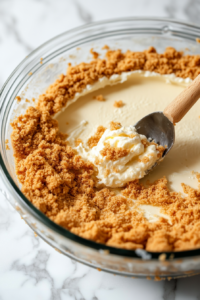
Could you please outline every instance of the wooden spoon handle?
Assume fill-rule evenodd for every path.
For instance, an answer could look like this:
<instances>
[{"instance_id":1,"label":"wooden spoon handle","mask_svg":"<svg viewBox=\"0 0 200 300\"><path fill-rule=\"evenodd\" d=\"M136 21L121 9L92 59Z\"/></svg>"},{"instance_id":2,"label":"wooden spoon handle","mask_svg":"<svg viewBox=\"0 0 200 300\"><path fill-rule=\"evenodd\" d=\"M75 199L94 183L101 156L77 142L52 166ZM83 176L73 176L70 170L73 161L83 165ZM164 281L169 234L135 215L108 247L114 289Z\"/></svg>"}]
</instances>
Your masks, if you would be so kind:
<instances>
[{"instance_id":1,"label":"wooden spoon handle","mask_svg":"<svg viewBox=\"0 0 200 300\"><path fill-rule=\"evenodd\" d=\"M174 124L180 121L200 97L200 75L198 75L194 81L169 104L164 110L164 115Z\"/></svg>"}]
</instances>

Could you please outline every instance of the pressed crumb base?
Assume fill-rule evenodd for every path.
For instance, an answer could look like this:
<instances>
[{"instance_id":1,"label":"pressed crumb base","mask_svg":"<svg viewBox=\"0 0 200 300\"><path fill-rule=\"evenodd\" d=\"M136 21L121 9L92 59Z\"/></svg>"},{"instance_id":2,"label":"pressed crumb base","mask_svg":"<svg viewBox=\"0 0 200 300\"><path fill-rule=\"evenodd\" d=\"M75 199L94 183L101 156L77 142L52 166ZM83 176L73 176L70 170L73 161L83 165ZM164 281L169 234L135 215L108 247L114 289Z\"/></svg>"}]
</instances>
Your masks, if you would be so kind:
<instances>
[{"instance_id":1,"label":"pressed crumb base","mask_svg":"<svg viewBox=\"0 0 200 300\"><path fill-rule=\"evenodd\" d=\"M188 197L182 197L180 193L170 192L167 186L167 179L163 178L145 188L138 180L128 183L119 196L107 188L99 190L95 189L95 172L93 164L85 161L68 145L65 134L59 132L58 122L51 117L63 108L69 100L73 99L76 93L82 91L88 84L92 84L102 77L140 69L152 71L162 74L174 74L179 77L194 79L200 72L200 56L186 56L170 47L162 54L157 54L155 48L151 47L143 52L129 52L123 53L119 50L107 50L106 59L98 59L98 53L91 50L95 59L90 63L83 63L73 68L70 64L66 75L62 74L58 80L47 89L46 93L40 96L35 108L30 106L24 115L20 116L12 123L13 131L11 138L13 147L16 167L16 173L22 186L22 191L32 203L52 220L58 224L68 229L79 236L112 246L127 249L143 248L152 251L173 251L200 248L200 189L196 190L182 183L183 189ZM161 207L163 212L169 215L171 219L171 225L166 219L162 218L153 223L148 222L144 215L135 209L130 209L133 205L132 199L137 199L137 206L141 204L149 204ZM94 147L105 130L102 125L96 134L88 142L89 146Z\"/></svg>"}]
</instances>

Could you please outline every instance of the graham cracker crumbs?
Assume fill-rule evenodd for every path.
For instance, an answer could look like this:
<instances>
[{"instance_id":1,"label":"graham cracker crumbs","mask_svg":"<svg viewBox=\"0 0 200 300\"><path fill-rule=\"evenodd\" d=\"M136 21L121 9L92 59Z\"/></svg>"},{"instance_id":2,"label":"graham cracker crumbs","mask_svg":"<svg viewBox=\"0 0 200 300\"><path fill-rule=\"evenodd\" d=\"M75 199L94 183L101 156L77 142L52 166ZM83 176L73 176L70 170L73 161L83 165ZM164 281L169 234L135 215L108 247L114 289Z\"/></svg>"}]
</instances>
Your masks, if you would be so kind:
<instances>
[{"instance_id":1,"label":"graham cracker crumbs","mask_svg":"<svg viewBox=\"0 0 200 300\"><path fill-rule=\"evenodd\" d=\"M100 160L97 158L95 158L95 165L99 165L100 164Z\"/></svg>"},{"instance_id":2,"label":"graham cracker crumbs","mask_svg":"<svg viewBox=\"0 0 200 300\"><path fill-rule=\"evenodd\" d=\"M83 142L80 138L75 140L75 145L76 147L80 144L82 143L83 145Z\"/></svg>"},{"instance_id":3,"label":"graham cracker crumbs","mask_svg":"<svg viewBox=\"0 0 200 300\"><path fill-rule=\"evenodd\" d=\"M35 231L34 233L34 236L37 237L38 237L38 235Z\"/></svg>"},{"instance_id":4,"label":"graham cracker crumbs","mask_svg":"<svg viewBox=\"0 0 200 300\"><path fill-rule=\"evenodd\" d=\"M145 278L148 280L152 280L152 278L148 276Z\"/></svg>"},{"instance_id":5,"label":"graham cracker crumbs","mask_svg":"<svg viewBox=\"0 0 200 300\"><path fill-rule=\"evenodd\" d=\"M32 101L35 102L35 98L32 98Z\"/></svg>"},{"instance_id":6,"label":"graham cracker crumbs","mask_svg":"<svg viewBox=\"0 0 200 300\"><path fill-rule=\"evenodd\" d=\"M103 270L101 268L97 268L97 269L99 272Z\"/></svg>"},{"instance_id":7,"label":"graham cracker crumbs","mask_svg":"<svg viewBox=\"0 0 200 300\"><path fill-rule=\"evenodd\" d=\"M40 64L43 64L43 58L40 58Z\"/></svg>"},{"instance_id":8,"label":"graham cracker crumbs","mask_svg":"<svg viewBox=\"0 0 200 300\"><path fill-rule=\"evenodd\" d=\"M145 156L141 159L138 158L139 163L140 162L147 163L149 162L149 157L147 156Z\"/></svg>"},{"instance_id":9,"label":"graham cracker crumbs","mask_svg":"<svg viewBox=\"0 0 200 300\"><path fill-rule=\"evenodd\" d=\"M30 100L26 99L25 98L25 102L30 103Z\"/></svg>"},{"instance_id":10,"label":"graham cracker crumbs","mask_svg":"<svg viewBox=\"0 0 200 300\"><path fill-rule=\"evenodd\" d=\"M9 144L8 146L9 140L7 138L5 141L6 146L6 150L10 150Z\"/></svg>"},{"instance_id":11,"label":"graham cracker crumbs","mask_svg":"<svg viewBox=\"0 0 200 300\"><path fill-rule=\"evenodd\" d=\"M130 182L122 189L121 194L116 195L111 189L103 188L98 191L95 187L94 176L95 172L93 164L85 161L71 148L66 140L66 135L58 131L58 122L51 117L63 108L69 100L73 99L75 94L82 91L88 84L92 84L104 76L109 77L114 74L135 70L148 70L163 74L169 74L173 73L178 77L194 79L200 72L200 55L191 56L183 54L170 47L162 54L158 54L155 49L152 47L142 52L130 52L122 53L121 50L109 50L106 55L106 59L97 59L89 63L82 63L73 67L69 64L67 75L62 74L59 79L48 88L45 94L41 95L35 107L29 107L24 115L19 116L12 124L13 130L11 138L15 157L16 173L22 186L22 191L31 202L48 217L53 221L81 237L111 246L126 249L145 249L149 251L179 251L200 248L200 188L194 189L185 184L181 185L186 196L169 190L167 179L162 178L146 187L137 180ZM166 214L170 217L171 223L162 217L154 223L148 222L144 215L135 209L130 209L134 205L131 199L135 199L138 205L144 204L157 206L161 208L161 212ZM96 145L106 129L101 125L95 134L90 140L88 144L91 148ZM121 124L112 122L111 130L118 129ZM116 154L110 154L110 148L104 154L115 158ZM155 280L160 280L160 277L155 277ZM200 174L197 179L200 183Z\"/></svg>"},{"instance_id":12,"label":"graham cracker crumbs","mask_svg":"<svg viewBox=\"0 0 200 300\"><path fill-rule=\"evenodd\" d=\"M159 160L163 155L163 154L166 149L167 148L162 146L162 145L154 144L156 145L156 149L158 152L157 156Z\"/></svg>"},{"instance_id":13,"label":"graham cracker crumbs","mask_svg":"<svg viewBox=\"0 0 200 300\"><path fill-rule=\"evenodd\" d=\"M167 277L167 278L169 282L172 278L173 277Z\"/></svg>"},{"instance_id":14,"label":"graham cracker crumbs","mask_svg":"<svg viewBox=\"0 0 200 300\"><path fill-rule=\"evenodd\" d=\"M97 130L95 134L89 138L87 143L90 148L92 148L97 145L99 141L106 129L106 128L102 126L98 126Z\"/></svg>"},{"instance_id":15,"label":"graham cracker crumbs","mask_svg":"<svg viewBox=\"0 0 200 300\"><path fill-rule=\"evenodd\" d=\"M159 258L160 261L165 261L166 259L166 253L165 255L164 253L160 255Z\"/></svg>"},{"instance_id":16,"label":"graham cracker crumbs","mask_svg":"<svg viewBox=\"0 0 200 300\"><path fill-rule=\"evenodd\" d=\"M120 101L115 101L113 105L114 107L119 108L124 106L124 104L122 100L118 100Z\"/></svg>"},{"instance_id":17,"label":"graham cracker crumbs","mask_svg":"<svg viewBox=\"0 0 200 300\"><path fill-rule=\"evenodd\" d=\"M81 48L79 47L77 47L76 50L81 50Z\"/></svg>"},{"instance_id":18,"label":"graham cracker crumbs","mask_svg":"<svg viewBox=\"0 0 200 300\"><path fill-rule=\"evenodd\" d=\"M161 277L157 276L155 276L154 279L154 281L161 281L162 280Z\"/></svg>"},{"instance_id":19,"label":"graham cracker crumbs","mask_svg":"<svg viewBox=\"0 0 200 300\"><path fill-rule=\"evenodd\" d=\"M114 161L119 159L128 155L130 151L130 149L117 148L117 147L115 148L109 145L111 144L107 143L104 143L105 146L100 152L101 155L106 157L107 160L111 160Z\"/></svg>"},{"instance_id":20,"label":"graham cracker crumbs","mask_svg":"<svg viewBox=\"0 0 200 300\"><path fill-rule=\"evenodd\" d=\"M48 111L52 115L60 111L66 105L69 100L73 99L77 92L82 92L85 87L94 83L104 76L108 77L108 78L114 74L121 74L122 72L138 70L151 71L161 74L171 74L173 73L178 77L194 79L200 72L200 55L184 55L182 51L177 51L171 47L166 48L165 52L161 54L156 52L155 48L151 47L149 49L141 52L134 52L129 50L124 53L120 50L108 50L104 59L97 58L89 63L80 63L79 65L73 66L69 65L66 75L62 74L52 85L50 85L45 94L40 95L38 101L36 108L42 111Z\"/></svg>"},{"instance_id":21,"label":"graham cracker crumbs","mask_svg":"<svg viewBox=\"0 0 200 300\"><path fill-rule=\"evenodd\" d=\"M97 59L99 55L100 54L94 51L93 52L93 47L92 49L91 47L90 52L93 56L93 59Z\"/></svg>"},{"instance_id":22,"label":"graham cracker crumbs","mask_svg":"<svg viewBox=\"0 0 200 300\"><path fill-rule=\"evenodd\" d=\"M146 139L142 139L141 142L144 146L144 148L147 148L150 144L150 142Z\"/></svg>"},{"instance_id":23,"label":"graham cracker crumbs","mask_svg":"<svg viewBox=\"0 0 200 300\"><path fill-rule=\"evenodd\" d=\"M102 50L109 50L111 48L107 45L104 45L102 48Z\"/></svg>"},{"instance_id":24,"label":"graham cracker crumbs","mask_svg":"<svg viewBox=\"0 0 200 300\"><path fill-rule=\"evenodd\" d=\"M110 170L108 169L106 169L104 175L104 177L106 177L110 174Z\"/></svg>"},{"instance_id":25,"label":"graham cracker crumbs","mask_svg":"<svg viewBox=\"0 0 200 300\"><path fill-rule=\"evenodd\" d=\"M16 96L16 98L15 98L19 104L20 100L21 102L21 97L20 96Z\"/></svg>"},{"instance_id":26,"label":"graham cracker crumbs","mask_svg":"<svg viewBox=\"0 0 200 300\"><path fill-rule=\"evenodd\" d=\"M57 252L62 253L58 248L55 248L55 252L56 250Z\"/></svg>"},{"instance_id":27,"label":"graham cracker crumbs","mask_svg":"<svg viewBox=\"0 0 200 300\"><path fill-rule=\"evenodd\" d=\"M31 72L29 72L29 76L30 76L34 73Z\"/></svg>"},{"instance_id":28,"label":"graham cracker crumbs","mask_svg":"<svg viewBox=\"0 0 200 300\"><path fill-rule=\"evenodd\" d=\"M93 97L95 98L93 99L100 101L105 101L106 99L102 96L104 95L98 95Z\"/></svg>"},{"instance_id":29,"label":"graham cracker crumbs","mask_svg":"<svg viewBox=\"0 0 200 300\"><path fill-rule=\"evenodd\" d=\"M118 122L116 122L112 121L111 123L110 121L110 130L112 131L113 130L117 130L123 126Z\"/></svg>"},{"instance_id":30,"label":"graham cracker crumbs","mask_svg":"<svg viewBox=\"0 0 200 300\"><path fill-rule=\"evenodd\" d=\"M69 55L70 60L71 59L75 59L76 57L76 55L71 55L73 54Z\"/></svg>"},{"instance_id":31,"label":"graham cracker crumbs","mask_svg":"<svg viewBox=\"0 0 200 300\"><path fill-rule=\"evenodd\" d=\"M156 149L158 153L157 154L157 158L160 159L162 158L164 152L167 148L167 146L164 147L164 146L158 144L153 141L149 142L148 140L144 141L146 140L142 140L142 144L143 144L145 148L150 145L155 145Z\"/></svg>"},{"instance_id":32,"label":"graham cracker crumbs","mask_svg":"<svg viewBox=\"0 0 200 300\"><path fill-rule=\"evenodd\" d=\"M160 221L150 225L151 230L152 230L147 242L146 247L147 251L165 251L193 249L200 247L200 234L198 231L200 227L199 215L200 207L199 203L200 197L200 191L192 188L182 183L183 190L187 195L186 199L178 193L169 191L167 184L167 178L163 178L152 184L147 189L137 181L128 184L121 194L132 199L137 199L138 205L143 204L147 205L150 204L155 206L159 206L163 209L160 211L170 216L172 225L168 224L167 220L160 218Z\"/></svg>"},{"instance_id":33,"label":"graham cracker crumbs","mask_svg":"<svg viewBox=\"0 0 200 300\"><path fill-rule=\"evenodd\" d=\"M196 42L199 43L200 43L200 38L196 38Z\"/></svg>"}]
</instances>

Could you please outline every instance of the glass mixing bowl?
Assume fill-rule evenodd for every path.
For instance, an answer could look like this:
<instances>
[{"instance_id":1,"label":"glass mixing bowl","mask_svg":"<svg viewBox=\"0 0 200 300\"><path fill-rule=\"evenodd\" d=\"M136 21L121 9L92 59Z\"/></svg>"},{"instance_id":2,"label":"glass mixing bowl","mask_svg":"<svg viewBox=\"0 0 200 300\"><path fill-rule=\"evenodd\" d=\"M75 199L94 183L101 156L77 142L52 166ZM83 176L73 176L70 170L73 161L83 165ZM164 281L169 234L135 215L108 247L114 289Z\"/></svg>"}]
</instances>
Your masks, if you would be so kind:
<instances>
[{"instance_id":1,"label":"glass mixing bowl","mask_svg":"<svg viewBox=\"0 0 200 300\"><path fill-rule=\"evenodd\" d=\"M168 19L150 18L126 18L116 20L104 21L86 25L66 32L50 40L28 55L12 73L4 85L0 93L0 116L1 120L0 139L0 147L1 151L0 158L0 172L4 185L3 193L8 200L18 211L30 227L44 240L59 251L75 260L105 271L128 276L145 277L145 276L165 278L179 277L197 274L200 270L200 249L172 253L167 252L165 262L159 259L161 253L155 252L149 252L140 249L128 250L111 247L82 238L74 234L54 223L35 207L31 203L21 192L19 183L15 174L13 153L11 145L10 150L6 150L5 140L8 139L10 144L10 136L12 130L10 122L15 116L23 113L29 104L24 99L37 98L60 74L66 72L68 62L77 63L90 60L89 50L94 47L99 53L105 44L109 45L112 49L120 48L124 51L128 49L139 51L146 49L150 46L154 46L158 52L163 52L167 46L171 46L190 54L200 54L200 46L195 39L200 36L200 27ZM22 101L18 104L15 99L16 95L21 95Z\"/></svg>"}]
</instances>

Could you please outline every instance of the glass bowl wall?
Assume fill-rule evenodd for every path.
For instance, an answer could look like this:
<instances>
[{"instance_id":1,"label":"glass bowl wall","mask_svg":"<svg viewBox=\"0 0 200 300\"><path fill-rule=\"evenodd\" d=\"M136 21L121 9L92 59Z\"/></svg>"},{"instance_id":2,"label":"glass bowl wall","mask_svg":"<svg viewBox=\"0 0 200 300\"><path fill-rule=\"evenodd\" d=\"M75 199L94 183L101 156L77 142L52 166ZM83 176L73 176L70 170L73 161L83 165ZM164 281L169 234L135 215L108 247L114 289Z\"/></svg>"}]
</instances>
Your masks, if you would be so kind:
<instances>
[{"instance_id":1,"label":"glass bowl wall","mask_svg":"<svg viewBox=\"0 0 200 300\"><path fill-rule=\"evenodd\" d=\"M22 114L30 104L25 99L37 98L61 73L65 73L69 62L74 65L83 61L90 61L92 57L88 51L92 48L103 55L106 51L101 48L106 44L112 49L117 49L137 51L141 51L151 46L155 47L158 52L163 52L167 46L171 46L188 54L200 54L200 44L196 43L196 38L200 37L200 27L167 19L149 18L126 18L95 23L83 26L64 33L47 42L27 56L13 72L4 85L0 93L0 119L1 123L0 134L0 145L1 149L0 160L0 173L4 188L2 192L8 200L18 211L27 223L41 238L64 254L70 257L93 267L121 275L142 277L146 276L175 277L193 275L200 272L200 249L173 253L167 253L167 260L163 262L159 260L160 253L147 252L143 250L123 250L96 243L82 238L74 234L54 223L32 205L20 191L20 185L15 174L13 153L9 138L12 131L10 123L16 116ZM15 98L19 94L23 100L18 104ZM10 150L6 150L5 140L8 139Z\"/></svg>"}]
</instances>

